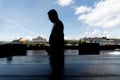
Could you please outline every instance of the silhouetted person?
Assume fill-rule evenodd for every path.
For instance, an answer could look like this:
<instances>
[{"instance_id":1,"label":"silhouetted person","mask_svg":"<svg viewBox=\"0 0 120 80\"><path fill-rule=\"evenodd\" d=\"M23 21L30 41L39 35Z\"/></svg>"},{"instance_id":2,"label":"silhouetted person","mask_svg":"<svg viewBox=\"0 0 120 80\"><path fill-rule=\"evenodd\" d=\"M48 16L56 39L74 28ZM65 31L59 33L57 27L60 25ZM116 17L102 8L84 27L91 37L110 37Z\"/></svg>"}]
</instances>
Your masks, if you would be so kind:
<instances>
[{"instance_id":1,"label":"silhouetted person","mask_svg":"<svg viewBox=\"0 0 120 80\"><path fill-rule=\"evenodd\" d=\"M50 20L53 24L53 26L49 39L49 43L50 45L48 53L49 55L50 60L50 64L52 68L52 80L61 80L63 74L64 66L64 27L63 23L59 20L58 15L56 11L56 10L53 9L48 12L48 16Z\"/></svg>"}]
</instances>

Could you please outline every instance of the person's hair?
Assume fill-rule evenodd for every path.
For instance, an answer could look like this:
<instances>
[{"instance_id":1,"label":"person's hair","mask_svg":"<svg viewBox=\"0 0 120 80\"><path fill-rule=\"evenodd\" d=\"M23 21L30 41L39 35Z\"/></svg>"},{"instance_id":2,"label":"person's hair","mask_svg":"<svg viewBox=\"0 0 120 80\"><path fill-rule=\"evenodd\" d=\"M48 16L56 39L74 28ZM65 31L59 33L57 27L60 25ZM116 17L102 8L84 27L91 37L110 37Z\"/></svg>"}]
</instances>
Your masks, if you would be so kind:
<instances>
[{"instance_id":1,"label":"person's hair","mask_svg":"<svg viewBox=\"0 0 120 80\"><path fill-rule=\"evenodd\" d=\"M58 18L58 15L56 10L55 9L51 9L50 11L49 9L48 15L50 15L54 17L55 19L55 17Z\"/></svg>"}]
</instances>

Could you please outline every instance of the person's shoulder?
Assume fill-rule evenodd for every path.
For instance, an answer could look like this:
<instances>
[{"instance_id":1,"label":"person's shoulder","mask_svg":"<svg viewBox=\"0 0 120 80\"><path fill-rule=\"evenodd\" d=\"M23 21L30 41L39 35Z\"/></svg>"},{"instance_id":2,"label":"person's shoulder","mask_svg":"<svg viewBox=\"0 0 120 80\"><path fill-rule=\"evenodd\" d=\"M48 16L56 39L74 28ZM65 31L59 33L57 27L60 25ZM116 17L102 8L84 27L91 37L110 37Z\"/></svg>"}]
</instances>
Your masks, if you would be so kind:
<instances>
[{"instance_id":1,"label":"person's shoulder","mask_svg":"<svg viewBox=\"0 0 120 80\"><path fill-rule=\"evenodd\" d=\"M56 24L63 25L63 22L60 20L59 19L56 23Z\"/></svg>"}]
</instances>

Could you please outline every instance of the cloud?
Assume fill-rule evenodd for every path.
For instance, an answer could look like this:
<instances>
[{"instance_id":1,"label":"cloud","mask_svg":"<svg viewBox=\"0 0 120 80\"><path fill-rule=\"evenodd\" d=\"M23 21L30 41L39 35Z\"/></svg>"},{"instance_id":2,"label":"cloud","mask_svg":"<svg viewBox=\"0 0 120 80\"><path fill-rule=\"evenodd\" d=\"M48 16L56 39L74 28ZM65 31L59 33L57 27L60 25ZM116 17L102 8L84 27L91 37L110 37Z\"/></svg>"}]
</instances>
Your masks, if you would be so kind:
<instances>
[{"instance_id":1,"label":"cloud","mask_svg":"<svg viewBox=\"0 0 120 80\"><path fill-rule=\"evenodd\" d=\"M82 21L90 26L97 27L107 28L116 27L120 25L120 0L103 0L99 1L99 2L95 4L93 8L85 6L81 6L76 9L74 10L76 10L75 14L78 14L80 15L79 18L80 21ZM80 14L81 13L83 13L85 14ZM88 12L86 13L83 12Z\"/></svg>"},{"instance_id":2,"label":"cloud","mask_svg":"<svg viewBox=\"0 0 120 80\"><path fill-rule=\"evenodd\" d=\"M97 37L101 37L114 38L120 38L120 33L113 32L106 30L102 30L102 31L98 29L94 29L94 30L90 32L88 31L89 32L84 32L81 37L81 38L88 37L94 37L92 38Z\"/></svg>"},{"instance_id":3,"label":"cloud","mask_svg":"<svg viewBox=\"0 0 120 80\"><path fill-rule=\"evenodd\" d=\"M88 12L93 8L85 6L81 6L74 9L76 10L75 14L79 14L83 13Z\"/></svg>"},{"instance_id":4,"label":"cloud","mask_svg":"<svg viewBox=\"0 0 120 80\"><path fill-rule=\"evenodd\" d=\"M106 37L104 36L109 37L113 37L113 36L110 32L106 31L102 31L102 33L100 30L96 29L91 32L86 32L81 36L84 37Z\"/></svg>"},{"instance_id":5,"label":"cloud","mask_svg":"<svg viewBox=\"0 0 120 80\"><path fill-rule=\"evenodd\" d=\"M57 3L58 4L61 6L64 6L62 7L67 6L71 4L74 3L74 0L58 0Z\"/></svg>"}]
</instances>

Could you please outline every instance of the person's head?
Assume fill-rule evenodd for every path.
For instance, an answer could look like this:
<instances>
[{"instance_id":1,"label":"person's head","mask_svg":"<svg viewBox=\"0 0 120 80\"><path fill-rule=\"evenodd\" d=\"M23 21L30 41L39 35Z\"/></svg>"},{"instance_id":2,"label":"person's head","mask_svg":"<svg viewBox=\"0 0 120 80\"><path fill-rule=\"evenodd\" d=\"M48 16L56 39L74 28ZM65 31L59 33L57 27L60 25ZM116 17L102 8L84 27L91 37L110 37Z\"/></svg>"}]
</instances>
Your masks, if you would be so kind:
<instances>
[{"instance_id":1,"label":"person's head","mask_svg":"<svg viewBox=\"0 0 120 80\"><path fill-rule=\"evenodd\" d=\"M48 13L48 18L49 16L50 21L54 23L55 22L58 20L58 15L56 10L55 9L51 9Z\"/></svg>"}]
</instances>

